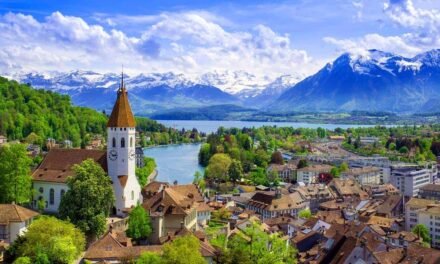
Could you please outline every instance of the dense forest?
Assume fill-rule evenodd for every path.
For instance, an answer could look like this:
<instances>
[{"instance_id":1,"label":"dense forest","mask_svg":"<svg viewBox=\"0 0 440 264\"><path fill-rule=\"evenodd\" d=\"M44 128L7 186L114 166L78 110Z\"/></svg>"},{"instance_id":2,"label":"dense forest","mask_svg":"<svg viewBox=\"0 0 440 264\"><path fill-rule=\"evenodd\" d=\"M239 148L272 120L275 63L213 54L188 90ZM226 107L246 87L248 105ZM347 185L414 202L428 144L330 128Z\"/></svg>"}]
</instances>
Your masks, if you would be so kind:
<instances>
[{"instance_id":1,"label":"dense forest","mask_svg":"<svg viewBox=\"0 0 440 264\"><path fill-rule=\"evenodd\" d=\"M71 140L74 147L84 147L92 137L94 135L106 135L106 125L108 117L104 114L95 110L89 108L73 106L70 97L66 95L62 95L54 92L34 89L27 84L23 84L0 77L0 135L5 135L10 140L17 140L44 146L46 139L52 138L59 142L65 140ZM141 139L140 144L143 146L187 142L197 142L201 140L201 136L196 130L188 131L169 128L153 120L146 118L136 117L137 129L140 133Z\"/></svg>"}]
</instances>

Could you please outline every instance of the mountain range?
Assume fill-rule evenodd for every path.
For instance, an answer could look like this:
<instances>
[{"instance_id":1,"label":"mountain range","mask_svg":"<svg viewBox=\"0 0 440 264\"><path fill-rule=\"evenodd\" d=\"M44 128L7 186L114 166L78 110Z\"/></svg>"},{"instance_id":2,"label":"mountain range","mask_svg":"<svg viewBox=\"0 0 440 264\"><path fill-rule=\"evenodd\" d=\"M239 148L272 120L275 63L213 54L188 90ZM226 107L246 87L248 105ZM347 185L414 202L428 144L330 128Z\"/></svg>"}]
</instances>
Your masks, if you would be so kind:
<instances>
[{"instance_id":1,"label":"mountain range","mask_svg":"<svg viewBox=\"0 0 440 264\"><path fill-rule=\"evenodd\" d=\"M255 109L268 112L282 112L305 111L314 112L377 111L384 111L398 113L415 113L438 112L440 108L440 50L433 50L409 58L377 50L370 50L363 55L344 53L332 62L327 64L316 73L306 78L295 74L279 76L278 78L259 77L243 71L233 71L213 72L190 78L181 74L171 73L151 73L124 77L134 112L140 115L150 115L184 109L200 109L213 106L228 105L228 109ZM25 73L8 76L21 82L30 84L34 87L51 90L70 95L75 104L92 107L101 110L109 110L116 95L115 90L119 87L120 75L112 73L103 74L90 71L74 71L66 73Z\"/></svg>"}]
</instances>

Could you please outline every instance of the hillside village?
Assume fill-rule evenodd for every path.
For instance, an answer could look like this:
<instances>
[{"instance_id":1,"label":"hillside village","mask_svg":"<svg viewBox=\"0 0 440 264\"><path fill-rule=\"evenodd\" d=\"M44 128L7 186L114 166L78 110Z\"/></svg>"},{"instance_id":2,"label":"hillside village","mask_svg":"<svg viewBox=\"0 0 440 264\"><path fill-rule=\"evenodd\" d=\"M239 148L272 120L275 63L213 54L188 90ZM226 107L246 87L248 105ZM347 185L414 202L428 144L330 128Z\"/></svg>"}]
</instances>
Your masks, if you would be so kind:
<instances>
[{"instance_id":1,"label":"hillside village","mask_svg":"<svg viewBox=\"0 0 440 264\"><path fill-rule=\"evenodd\" d=\"M267 167L265 174L276 176L278 180L269 184L253 184L241 179L234 182L235 192L215 190L215 181L196 181L190 185L155 181L155 173L150 174L146 186L139 185L135 170L143 165L143 153L140 149L135 120L131 110L125 86L122 78L115 104L107 124L107 139L97 134L84 149L74 148L68 140L61 142L48 138L42 161L34 165L31 173L32 197L29 202L12 201L0 205L0 259L7 263L27 258L35 263L40 259L37 253L28 254L14 250L29 242L38 222L57 221L54 217L71 220L80 230L84 223L74 221L75 213L84 220L94 216L82 211L82 206L99 203L94 207L105 222L103 230L86 233L86 238L75 259L58 263L154 263L149 258L166 263L175 263L170 252L186 242L197 247L197 254L204 263L268 263L269 259L277 263L440 263L440 185L438 181L438 163L431 161L420 163L392 160L383 156L362 156L343 148L344 135L330 135L310 145L304 145L309 151L302 153L281 150ZM88 189L81 184L94 179L96 173L103 176L91 193L80 191ZM26 145L27 156L36 157L44 152L36 145ZM377 144L378 137L359 137L359 143L364 146ZM5 149L21 143L8 141L7 137L0 135L0 146ZM260 253L253 252L252 246L262 241ZM69 199L75 199L75 195L80 195L80 204L68 203ZM133 232L134 218L142 223L137 225L139 233ZM88 201L91 196L97 200ZM271 252L279 252L271 257Z\"/></svg>"}]
</instances>

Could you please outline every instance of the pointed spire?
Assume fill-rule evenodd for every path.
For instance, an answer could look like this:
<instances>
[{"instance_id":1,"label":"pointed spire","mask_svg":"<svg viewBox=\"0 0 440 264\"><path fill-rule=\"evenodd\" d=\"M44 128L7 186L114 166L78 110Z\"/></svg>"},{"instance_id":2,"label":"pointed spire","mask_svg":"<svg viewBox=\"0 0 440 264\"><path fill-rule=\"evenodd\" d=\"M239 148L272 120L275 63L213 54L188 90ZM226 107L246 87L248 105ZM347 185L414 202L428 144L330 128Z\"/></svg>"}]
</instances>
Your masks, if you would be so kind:
<instances>
[{"instance_id":1,"label":"pointed spire","mask_svg":"<svg viewBox=\"0 0 440 264\"><path fill-rule=\"evenodd\" d=\"M123 69L124 71L123 67L123 63L122 65L121 78L121 83L119 89L119 91L125 90L124 78L124 74Z\"/></svg>"},{"instance_id":2,"label":"pointed spire","mask_svg":"<svg viewBox=\"0 0 440 264\"><path fill-rule=\"evenodd\" d=\"M106 127L135 127L135 120L129 103L128 98L127 92L125 87L124 78L123 68L122 67L121 78L121 83L117 93L117 98L111 114L108 122Z\"/></svg>"}]
</instances>

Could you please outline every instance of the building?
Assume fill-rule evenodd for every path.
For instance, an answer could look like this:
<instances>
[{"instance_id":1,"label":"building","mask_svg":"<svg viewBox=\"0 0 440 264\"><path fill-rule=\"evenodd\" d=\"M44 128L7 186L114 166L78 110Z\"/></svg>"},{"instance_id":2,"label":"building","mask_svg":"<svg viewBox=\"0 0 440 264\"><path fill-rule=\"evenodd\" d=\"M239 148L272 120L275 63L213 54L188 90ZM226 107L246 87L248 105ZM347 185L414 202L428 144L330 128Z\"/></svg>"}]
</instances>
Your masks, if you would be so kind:
<instances>
[{"instance_id":1,"label":"building","mask_svg":"<svg viewBox=\"0 0 440 264\"><path fill-rule=\"evenodd\" d=\"M335 178L330 182L329 187L334 193L335 197L346 199L344 198L356 197L361 199L359 200L365 200L369 198L369 196L354 179L345 179Z\"/></svg>"},{"instance_id":2,"label":"building","mask_svg":"<svg viewBox=\"0 0 440 264\"><path fill-rule=\"evenodd\" d=\"M145 166L144 157L144 153L142 148L140 147L136 147L135 151L136 155L136 167L141 168Z\"/></svg>"},{"instance_id":3,"label":"building","mask_svg":"<svg viewBox=\"0 0 440 264\"><path fill-rule=\"evenodd\" d=\"M68 176L74 176L72 169L73 165L78 164L87 159L92 159L99 164L107 172L111 179L115 197L115 202L113 213L120 216L125 216L129 209L142 201L141 188L137 180L135 173L136 162L135 157L135 120L131 110L125 85L122 78L120 86L117 93L117 99L107 124L107 129L108 141L107 152L98 150L72 149L58 149L54 139L48 139L47 143L49 152L38 167L32 174L34 191L33 207L36 208L39 200L43 200L46 204L45 209L50 212L57 213L62 196L68 189L66 182Z\"/></svg>"},{"instance_id":4,"label":"building","mask_svg":"<svg viewBox=\"0 0 440 264\"><path fill-rule=\"evenodd\" d=\"M320 174L323 173L330 173L332 166L324 164L320 164L316 165L311 165L297 170L297 182L302 182L306 184L312 184L319 183L318 179Z\"/></svg>"},{"instance_id":5,"label":"building","mask_svg":"<svg viewBox=\"0 0 440 264\"><path fill-rule=\"evenodd\" d=\"M405 205L405 225L406 231L410 231L414 226L418 224L422 224L426 226L430 232L431 240L431 246L435 248L440 248L440 205L439 201L435 201L426 199L415 198L411 198Z\"/></svg>"},{"instance_id":6,"label":"building","mask_svg":"<svg viewBox=\"0 0 440 264\"><path fill-rule=\"evenodd\" d=\"M2 135L0 135L0 146L7 143L7 137L6 137Z\"/></svg>"},{"instance_id":7,"label":"building","mask_svg":"<svg viewBox=\"0 0 440 264\"><path fill-rule=\"evenodd\" d=\"M199 190L196 185L191 184L185 185L162 186L162 189L143 203L144 209L148 211L152 222L152 227L153 231L150 237L151 242L158 243L162 237L166 236L169 232L173 233L184 228L190 231L194 231L198 230L197 219L198 221L198 214L197 209L204 200Z\"/></svg>"},{"instance_id":8,"label":"building","mask_svg":"<svg viewBox=\"0 0 440 264\"><path fill-rule=\"evenodd\" d=\"M307 208L307 204L298 192L291 193L287 194L282 194L280 189L275 190L277 191L259 192L255 193L246 205L246 209L254 211L261 215L263 221L269 218L280 217L278 216L288 215L296 217L300 211Z\"/></svg>"},{"instance_id":9,"label":"building","mask_svg":"<svg viewBox=\"0 0 440 264\"><path fill-rule=\"evenodd\" d=\"M356 168L350 168L350 169L346 171L341 173L341 177L344 178L350 178L355 179L358 183L362 185L367 184L380 184L381 182L381 169L376 167L368 166L364 167Z\"/></svg>"},{"instance_id":10,"label":"building","mask_svg":"<svg viewBox=\"0 0 440 264\"><path fill-rule=\"evenodd\" d=\"M409 197L413 197L417 196L420 188L428 184L432 183L433 174L437 172L429 168L422 167L416 166L392 166L390 181L404 196Z\"/></svg>"},{"instance_id":11,"label":"building","mask_svg":"<svg viewBox=\"0 0 440 264\"><path fill-rule=\"evenodd\" d=\"M38 208L38 201L43 201L45 205L45 212L57 213L63 195L68 190L67 181L67 177L74 176L74 172L72 168L75 164L79 164L87 159L92 159L99 164L106 172L107 166L106 152L98 150L70 149L63 149L55 148L50 150L44 158L42 162L32 174L34 194L33 195L32 207L36 209Z\"/></svg>"},{"instance_id":12,"label":"building","mask_svg":"<svg viewBox=\"0 0 440 264\"><path fill-rule=\"evenodd\" d=\"M15 241L18 236L23 234L27 229L27 228L32 222L35 217L39 215L38 213L29 209L20 206L15 204L0 204L0 241L2 240L7 243L11 244Z\"/></svg>"},{"instance_id":13,"label":"building","mask_svg":"<svg viewBox=\"0 0 440 264\"><path fill-rule=\"evenodd\" d=\"M377 137L373 137L369 136L371 137L360 137L360 143L364 145L373 144L378 143L379 142L379 138Z\"/></svg>"},{"instance_id":14,"label":"building","mask_svg":"<svg viewBox=\"0 0 440 264\"><path fill-rule=\"evenodd\" d=\"M422 186L419 190L418 197L423 199L427 199L440 201L440 185L436 184L428 184L424 186Z\"/></svg>"},{"instance_id":15,"label":"building","mask_svg":"<svg viewBox=\"0 0 440 264\"><path fill-rule=\"evenodd\" d=\"M387 157L377 156L373 156L371 157L352 157L347 160L348 163L350 167L357 168L361 168L366 166L370 166L377 167L381 169L380 179L381 183L389 183L389 181L391 173L391 162Z\"/></svg>"},{"instance_id":16,"label":"building","mask_svg":"<svg viewBox=\"0 0 440 264\"><path fill-rule=\"evenodd\" d=\"M296 179L296 171L297 167L295 164L291 163L287 163L283 165L277 164L272 164L267 168L268 173L272 172L273 171L277 173L279 178L284 182L291 182L291 181Z\"/></svg>"},{"instance_id":17,"label":"building","mask_svg":"<svg viewBox=\"0 0 440 264\"><path fill-rule=\"evenodd\" d=\"M333 195L327 186L326 186L322 184L315 184L317 185L300 186L292 188L289 189L289 192L298 192L307 204L312 213L316 213L321 203L329 201L334 199Z\"/></svg>"}]
</instances>

